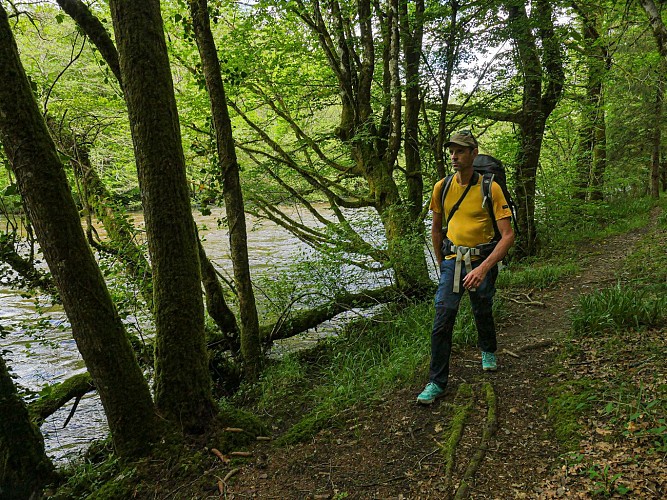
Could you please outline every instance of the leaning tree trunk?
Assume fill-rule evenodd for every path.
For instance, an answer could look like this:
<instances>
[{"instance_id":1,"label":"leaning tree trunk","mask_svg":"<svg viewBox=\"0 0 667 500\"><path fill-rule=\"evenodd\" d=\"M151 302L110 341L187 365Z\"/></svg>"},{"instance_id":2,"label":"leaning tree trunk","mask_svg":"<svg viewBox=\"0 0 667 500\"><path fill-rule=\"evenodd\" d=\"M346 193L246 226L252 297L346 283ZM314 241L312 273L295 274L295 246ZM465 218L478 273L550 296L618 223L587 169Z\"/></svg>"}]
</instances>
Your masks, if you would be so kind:
<instances>
[{"instance_id":1,"label":"leaning tree trunk","mask_svg":"<svg viewBox=\"0 0 667 500\"><path fill-rule=\"evenodd\" d=\"M191 0L190 5L196 39L201 59L205 80L211 103L211 110L216 137L217 150L220 164L226 215L228 221L231 256L239 302L239 310L241 321L241 350L246 376L253 381L258 378L262 364L262 354L259 333L259 321L251 279L248 254L245 211L239 173L239 169L232 132L232 127L226 100L220 65L214 40L210 27L207 0Z\"/></svg>"},{"instance_id":2,"label":"leaning tree trunk","mask_svg":"<svg viewBox=\"0 0 667 500\"><path fill-rule=\"evenodd\" d=\"M115 448L119 455L129 457L145 454L158 435L158 425L149 391L94 257L87 243L63 168L20 61L17 48L11 32L5 10L0 5L0 132L6 154L13 169L41 248L59 292L78 347L98 390L106 414Z\"/></svg>"},{"instance_id":3,"label":"leaning tree trunk","mask_svg":"<svg viewBox=\"0 0 667 500\"><path fill-rule=\"evenodd\" d=\"M168 420L180 426L189 434L206 431L216 412L211 393L211 380L208 368L204 330L204 319L199 258L195 226L191 211L177 110L160 9L159 0L137 2L126 0L111 0L110 7L119 55L121 73L132 132L147 233L149 251L153 268L156 329L156 371L155 396L158 409Z\"/></svg>"},{"instance_id":4,"label":"leaning tree trunk","mask_svg":"<svg viewBox=\"0 0 667 500\"><path fill-rule=\"evenodd\" d=\"M39 498L42 487L52 479L53 466L45 452L44 441L38 429L30 420L28 411L25 404L19 395L3 358L0 355L0 498L13 499L20 499Z\"/></svg>"},{"instance_id":5,"label":"leaning tree trunk","mask_svg":"<svg viewBox=\"0 0 667 500\"><path fill-rule=\"evenodd\" d=\"M59 5L77 24L86 34L97 48L122 87L122 80L117 50L110 36L102 24L81 0L57 0ZM224 335L235 337L237 333L236 319L226 303L222 288L216 274L215 269L206 254L203 247L199 242L199 254L201 263L202 283L206 296L206 310ZM140 282L147 287L150 283L150 290L146 288L146 294L150 294L150 298L145 297L152 311L152 276L147 275L152 271L142 264L146 260L136 255L140 271L146 271L145 280ZM118 215L110 211L111 207L105 203L103 210L113 221L118 219ZM134 254L135 250L129 245L130 253ZM109 198L101 192L104 198ZM92 174L97 175L93 170Z\"/></svg>"}]
</instances>

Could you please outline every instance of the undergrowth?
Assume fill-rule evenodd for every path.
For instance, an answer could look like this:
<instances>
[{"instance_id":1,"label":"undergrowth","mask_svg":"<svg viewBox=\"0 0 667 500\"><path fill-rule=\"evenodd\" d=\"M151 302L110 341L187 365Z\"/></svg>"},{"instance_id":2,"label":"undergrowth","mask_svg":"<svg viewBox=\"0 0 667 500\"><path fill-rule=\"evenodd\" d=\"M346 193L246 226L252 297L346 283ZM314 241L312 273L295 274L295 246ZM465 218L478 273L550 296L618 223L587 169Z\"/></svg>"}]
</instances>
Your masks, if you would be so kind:
<instances>
[{"instance_id":1,"label":"undergrowth","mask_svg":"<svg viewBox=\"0 0 667 500\"><path fill-rule=\"evenodd\" d=\"M624 264L619 282L614 286L582 296L572 315L572 329L555 369L559 381L545 389L549 406L549 414L562 449L571 452L564 457L568 474L581 476L589 485L589 494L606 496L641 494L641 478L652 465L667 457L667 364L665 359L667 324L667 223L664 207L657 226L645 236ZM624 454L637 466L638 473L631 467L619 467L618 457ZM605 454L605 450L613 450L615 455Z\"/></svg>"}]
</instances>

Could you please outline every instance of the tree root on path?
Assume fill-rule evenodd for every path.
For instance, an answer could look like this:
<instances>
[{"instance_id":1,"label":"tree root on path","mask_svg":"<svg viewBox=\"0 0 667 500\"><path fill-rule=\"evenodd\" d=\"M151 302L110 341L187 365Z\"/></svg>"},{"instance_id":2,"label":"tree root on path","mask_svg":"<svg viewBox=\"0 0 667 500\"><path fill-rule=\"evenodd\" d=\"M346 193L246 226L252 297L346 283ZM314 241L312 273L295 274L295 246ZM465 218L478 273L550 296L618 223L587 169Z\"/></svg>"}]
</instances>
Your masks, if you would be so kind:
<instances>
[{"instance_id":1,"label":"tree root on path","mask_svg":"<svg viewBox=\"0 0 667 500\"><path fill-rule=\"evenodd\" d=\"M446 438L443 442L436 442L445 461L444 479L445 483L443 490L449 493L452 482L457 448L462 438L465 426L475 399L472 386L466 383L461 383L458 388L453 404L454 408ZM458 486L447 498L463 499L468 497L470 485L483 461L489 442L497 432L497 401L495 392L490 382L483 382L482 389L487 409L486 424L483 430L480 442L476 452L472 455Z\"/></svg>"},{"instance_id":2,"label":"tree root on path","mask_svg":"<svg viewBox=\"0 0 667 500\"><path fill-rule=\"evenodd\" d=\"M451 420L449 436L444 443L438 443L445 460L445 491L449 490L455 459L455 454L457 446L463 434L464 426L473 402L473 394L471 385L463 383L458 388L454 403L457 406ZM462 398L465 401L461 402Z\"/></svg>"}]
</instances>

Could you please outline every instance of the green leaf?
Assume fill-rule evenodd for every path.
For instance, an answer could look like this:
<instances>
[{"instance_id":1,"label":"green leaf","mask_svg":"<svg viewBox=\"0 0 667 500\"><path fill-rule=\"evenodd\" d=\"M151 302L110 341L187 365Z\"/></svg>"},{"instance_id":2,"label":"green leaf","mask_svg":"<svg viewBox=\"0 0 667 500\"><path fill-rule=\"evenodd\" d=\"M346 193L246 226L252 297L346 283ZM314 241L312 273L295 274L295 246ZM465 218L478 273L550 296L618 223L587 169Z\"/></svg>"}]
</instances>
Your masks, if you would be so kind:
<instances>
[{"instance_id":1,"label":"green leaf","mask_svg":"<svg viewBox=\"0 0 667 500\"><path fill-rule=\"evenodd\" d=\"M3 195L6 196L18 195L19 193L18 188L16 184L9 184L5 189Z\"/></svg>"}]
</instances>

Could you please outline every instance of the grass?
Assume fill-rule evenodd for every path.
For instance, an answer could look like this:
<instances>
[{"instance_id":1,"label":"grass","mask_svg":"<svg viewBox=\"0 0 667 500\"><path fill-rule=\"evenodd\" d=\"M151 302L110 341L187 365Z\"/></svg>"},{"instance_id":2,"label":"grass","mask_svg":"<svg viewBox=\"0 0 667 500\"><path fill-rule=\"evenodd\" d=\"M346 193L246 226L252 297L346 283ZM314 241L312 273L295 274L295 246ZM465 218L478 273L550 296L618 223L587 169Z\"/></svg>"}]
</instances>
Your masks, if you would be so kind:
<instances>
[{"instance_id":1,"label":"grass","mask_svg":"<svg viewBox=\"0 0 667 500\"><path fill-rule=\"evenodd\" d=\"M636 199L624 198L611 202L590 202L582 206L577 204L573 210L562 209L558 215L550 219L550 223L559 227L539 227L540 233L546 236L544 240L544 249L552 254L565 254L568 247L573 247L577 242L593 240L597 240L643 227L646 225L646 216L656 204L656 200L649 197ZM660 200L659 203L664 205L664 200Z\"/></svg>"},{"instance_id":2,"label":"grass","mask_svg":"<svg viewBox=\"0 0 667 500\"><path fill-rule=\"evenodd\" d=\"M325 426L334 425L342 410L356 404L376 401L389 391L398 386L415 382L417 376L424 375L425 363L428 358L433 305L426 303L408 305L400 310L394 309L374 319L364 319L353 323L338 338L331 338L315 349L314 354L295 353L289 355L280 363L267 371L258 385L255 407L267 411L271 410L278 419L287 419L295 407L302 408L304 417L280 440L284 443L299 441L309 437Z\"/></svg>"},{"instance_id":3,"label":"grass","mask_svg":"<svg viewBox=\"0 0 667 500\"><path fill-rule=\"evenodd\" d=\"M286 422L294 412L295 407L301 408L303 418L281 437L277 444L285 444L307 439L324 427L335 426L344 409L357 405L377 401L396 388L426 380L430 350L430 336L434 307L429 302L394 307L379 317L353 322L339 337L327 339L310 353L294 353L286 356L282 362L267 370L251 398L252 406L280 421ZM464 300L460 310L453 340L454 345L470 344L476 342L476 332L469 301Z\"/></svg>"},{"instance_id":4,"label":"grass","mask_svg":"<svg viewBox=\"0 0 667 500\"><path fill-rule=\"evenodd\" d=\"M667 295L655 295L652 291L625 287L618 284L613 287L582 296L578 307L572 316L572 329L574 334L579 335L589 334L594 335L612 331L619 331L630 328L634 329L656 327L667 322Z\"/></svg>"},{"instance_id":5,"label":"grass","mask_svg":"<svg viewBox=\"0 0 667 500\"><path fill-rule=\"evenodd\" d=\"M545 289L553 286L566 277L574 275L580 270L579 266L573 263L565 262L566 263L544 264L539 266L519 267L510 266L499 273L496 284L498 288L522 288Z\"/></svg>"}]
</instances>

